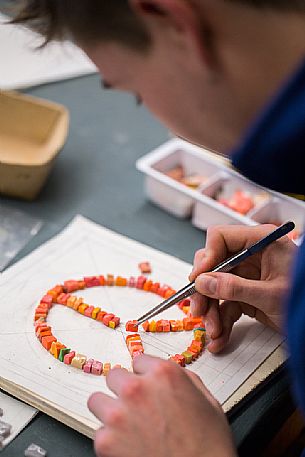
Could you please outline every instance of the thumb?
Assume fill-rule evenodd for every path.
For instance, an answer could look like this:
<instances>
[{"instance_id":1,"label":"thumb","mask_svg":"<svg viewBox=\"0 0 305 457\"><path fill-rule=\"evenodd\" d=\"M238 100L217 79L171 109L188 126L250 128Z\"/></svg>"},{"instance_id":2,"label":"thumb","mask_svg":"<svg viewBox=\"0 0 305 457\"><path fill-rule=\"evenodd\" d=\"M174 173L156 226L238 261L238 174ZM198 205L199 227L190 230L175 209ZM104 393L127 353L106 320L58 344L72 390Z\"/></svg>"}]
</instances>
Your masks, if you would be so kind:
<instances>
[{"instance_id":1,"label":"thumb","mask_svg":"<svg viewBox=\"0 0 305 457\"><path fill-rule=\"evenodd\" d=\"M270 295L272 287L269 282L261 280L249 280L233 274L225 273L211 273L209 274L202 274L198 276L195 282L196 290L203 295L220 300L228 300L248 303L260 309L266 306L265 300L261 300L263 296Z\"/></svg>"}]
</instances>

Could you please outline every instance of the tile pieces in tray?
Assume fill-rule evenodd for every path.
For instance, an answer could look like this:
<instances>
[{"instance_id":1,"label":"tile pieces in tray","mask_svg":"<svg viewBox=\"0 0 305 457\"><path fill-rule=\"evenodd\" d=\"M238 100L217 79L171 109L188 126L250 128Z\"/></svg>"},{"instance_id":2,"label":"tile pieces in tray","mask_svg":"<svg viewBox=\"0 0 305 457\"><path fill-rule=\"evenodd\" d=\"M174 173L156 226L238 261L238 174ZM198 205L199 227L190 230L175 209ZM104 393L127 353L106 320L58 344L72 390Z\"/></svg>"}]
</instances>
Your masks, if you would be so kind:
<instances>
[{"instance_id":1,"label":"tile pieces in tray","mask_svg":"<svg viewBox=\"0 0 305 457\"><path fill-rule=\"evenodd\" d=\"M164 174L170 178L175 180L175 181L179 182L192 189L196 189L200 188L203 184L205 184L208 179L206 176L203 176L195 172L190 174L187 174L184 169L183 166L179 165L167 171L164 171Z\"/></svg>"},{"instance_id":2,"label":"tile pieces in tray","mask_svg":"<svg viewBox=\"0 0 305 457\"><path fill-rule=\"evenodd\" d=\"M193 225L201 229L218 224L242 224L252 226L262 223L275 223L279 225L290 220L295 222L297 229L292 235L293 240L299 238L305 223L305 203L290 197L266 189L248 180L232 169L224 162L220 162L219 158L210 152L181 140L173 139L146 155L137 162L137 168L146 175L145 184L147 196L152 201L167 211L181 218L192 217Z\"/></svg>"}]
</instances>

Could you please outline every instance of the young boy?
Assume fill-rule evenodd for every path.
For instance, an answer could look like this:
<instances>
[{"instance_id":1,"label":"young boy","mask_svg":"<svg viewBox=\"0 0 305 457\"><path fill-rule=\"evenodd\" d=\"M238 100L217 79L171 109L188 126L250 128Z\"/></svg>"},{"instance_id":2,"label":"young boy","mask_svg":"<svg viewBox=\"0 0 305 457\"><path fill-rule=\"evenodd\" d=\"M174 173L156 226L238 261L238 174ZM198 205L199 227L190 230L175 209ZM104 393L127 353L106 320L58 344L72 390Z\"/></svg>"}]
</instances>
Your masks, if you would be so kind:
<instances>
[{"instance_id":1,"label":"young boy","mask_svg":"<svg viewBox=\"0 0 305 457\"><path fill-rule=\"evenodd\" d=\"M232 152L234 165L254 180L282 191L305 194L304 173L305 133L305 0L24 0L15 21L33 27L45 36L46 40L71 38L80 46L96 64L103 76L104 87L131 92L175 133L193 142L227 153ZM118 368L110 372L107 382L117 399L97 392L88 400L89 408L105 425L96 433L95 448L98 456L131 457L194 457L202 453L208 456L228 457L237 455L226 418L219 405L196 376L169 362L145 356L135 358L133 374ZM270 226L252 227L217 227L208 232L206 248L196 254L191 280L196 279L197 295L193 301L193 314L205 314L210 341L210 352L219 352L228 341L233 325L243 313L282 331L287 331L291 354L291 368L297 400L305 413L305 359L301 349L304 345L305 310L305 246L300 248L292 285L289 276L290 264L297 248L286 238L271 246L253 260L237 268L234 274L203 274L228 255L245 247L271 230ZM289 294L289 308L286 319L282 300ZM226 301L219 307L219 298Z\"/></svg>"}]
</instances>

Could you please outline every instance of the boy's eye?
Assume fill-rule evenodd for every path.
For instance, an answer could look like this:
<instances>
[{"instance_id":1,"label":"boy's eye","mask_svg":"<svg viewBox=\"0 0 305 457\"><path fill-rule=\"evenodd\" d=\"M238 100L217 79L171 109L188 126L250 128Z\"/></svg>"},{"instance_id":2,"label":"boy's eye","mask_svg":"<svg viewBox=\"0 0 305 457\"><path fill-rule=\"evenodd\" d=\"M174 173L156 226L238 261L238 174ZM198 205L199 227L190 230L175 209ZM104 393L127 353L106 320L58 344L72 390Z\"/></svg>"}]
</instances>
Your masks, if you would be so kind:
<instances>
[{"instance_id":1,"label":"boy's eye","mask_svg":"<svg viewBox=\"0 0 305 457\"><path fill-rule=\"evenodd\" d=\"M136 104L139 106L142 105L143 101L141 97L141 96L136 94L135 96L136 100Z\"/></svg>"},{"instance_id":2,"label":"boy's eye","mask_svg":"<svg viewBox=\"0 0 305 457\"><path fill-rule=\"evenodd\" d=\"M102 79L101 81L101 85L103 89L107 90L110 89L114 89L114 86L110 83ZM136 103L138 106L142 105L143 101L141 96L137 94L134 94Z\"/></svg>"},{"instance_id":3,"label":"boy's eye","mask_svg":"<svg viewBox=\"0 0 305 457\"><path fill-rule=\"evenodd\" d=\"M113 88L111 84L104 80L101 80L101 84L102 88L108 90L106 89L111 89Z\"/></svg>"}]
</instances>

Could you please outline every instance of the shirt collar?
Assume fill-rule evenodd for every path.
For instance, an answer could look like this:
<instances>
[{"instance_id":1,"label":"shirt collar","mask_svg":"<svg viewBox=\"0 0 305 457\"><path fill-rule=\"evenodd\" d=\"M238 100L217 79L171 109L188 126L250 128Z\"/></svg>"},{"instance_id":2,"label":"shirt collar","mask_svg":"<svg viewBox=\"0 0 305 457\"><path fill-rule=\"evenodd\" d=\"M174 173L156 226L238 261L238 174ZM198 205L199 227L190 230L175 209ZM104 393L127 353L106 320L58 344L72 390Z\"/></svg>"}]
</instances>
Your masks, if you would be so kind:
<instances>
[{"instance_id":1,"label":"shirt collar","mask_svg":"<svg viewBox=\"0 0 305 457\"><path fill-rule=\"evenodd\" d=\"M232 163L239 171L252 180L264 186L283 192L291 192L299 194L305 194L305 69L305 59L298 70L273 99L247 133L241 144L232 154Z\"/></svg>"}]
</instances>

